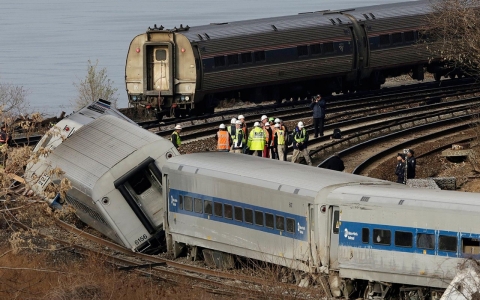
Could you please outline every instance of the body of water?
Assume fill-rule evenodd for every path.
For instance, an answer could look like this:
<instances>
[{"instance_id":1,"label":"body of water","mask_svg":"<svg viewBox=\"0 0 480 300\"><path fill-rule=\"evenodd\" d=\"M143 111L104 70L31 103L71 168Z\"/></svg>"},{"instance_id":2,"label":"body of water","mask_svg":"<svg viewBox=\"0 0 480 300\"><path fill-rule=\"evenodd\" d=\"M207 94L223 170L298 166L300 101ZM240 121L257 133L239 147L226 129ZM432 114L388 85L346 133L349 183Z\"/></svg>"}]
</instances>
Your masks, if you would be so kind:
<instances>
[{"instance_id":1,"label":"body of water","mask_svg":"<svg viewBox=\"0 0 480 300\"><path fill-rule=\"evenodd\" d=\"M156 24L171 28L180 24L192 26L218 22L224 22L287 15L329 9L341 9L387 3L402 2L398 0L338 0L268 1L244 0L240 1L220 0L189 0L179 1L166 0L160 1L144 0L2 0L0 4L0 39L1 43L0 60L0 82L23 86L28 92L28 100L31 105L31 110L51 115L57 115L63 110L70 114L72 110L72 104L77 92L73 84L85 78L87 71L87 60L98 61L100 68L107 68L108 75L118 90L118 107L127 107L127 102L124 81L124 71L126 55L131 40L138 34L145 32L148 27Z\"/></svg>"}]
</instances>

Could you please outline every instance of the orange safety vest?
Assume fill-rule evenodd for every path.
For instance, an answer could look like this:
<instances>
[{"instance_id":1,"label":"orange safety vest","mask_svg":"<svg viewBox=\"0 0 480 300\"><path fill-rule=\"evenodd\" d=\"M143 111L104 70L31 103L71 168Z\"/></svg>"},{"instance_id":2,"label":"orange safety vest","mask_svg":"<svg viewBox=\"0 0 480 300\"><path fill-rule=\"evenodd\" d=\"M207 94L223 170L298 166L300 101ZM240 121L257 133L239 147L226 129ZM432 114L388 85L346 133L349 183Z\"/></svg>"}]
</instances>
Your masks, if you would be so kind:
<instances>
[{"instance_id":1,"label":"orange safety vest","mask_svg":"<svg viewBox=\"0 0 480 300\"><path fill-rule=\"evenodd\" d=\"M219 131L217 134L218 139L217 146L217 150L229 150L230 148L230 142L229 133L226 131Z\"/></svg>"}]
</instances>

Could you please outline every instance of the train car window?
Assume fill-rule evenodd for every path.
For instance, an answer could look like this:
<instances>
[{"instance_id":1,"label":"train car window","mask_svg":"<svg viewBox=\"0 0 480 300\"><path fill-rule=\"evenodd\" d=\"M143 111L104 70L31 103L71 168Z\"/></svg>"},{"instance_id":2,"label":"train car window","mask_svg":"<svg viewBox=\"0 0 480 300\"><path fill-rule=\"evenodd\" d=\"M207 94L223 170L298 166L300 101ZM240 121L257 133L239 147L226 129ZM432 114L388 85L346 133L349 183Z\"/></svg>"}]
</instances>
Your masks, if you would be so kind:
<instances>
[{"instance_id":1,"label":"train car window","mask_svg":"<svg viewBox=\"0 0 480 300\"><path fill-rule=\"evenodd\" d=\"M332 229L334 234L338 234L339 232L340 227L339 212L337 209L333 214L333 229Z\"/></svg>"},{"instance_id":2,"label":"train car window","mask_svg":"<svg viewBox=\"0 0 480 300\"><path fill-rule=\"evenodd\" d=\"M295 220L290 218L286 218L286 222L287 228L286 228L287 230L285 231L292 233L296 232L295 231Z\"/></svg>"},{"instance_id":3,"label":"train car window","mask_svg":"<svg viewBox=\"0 0 480 300\"><path fill-rule=\"evenodd\" d=\"M184 196L184 207L186 211L193 211L193 201L192 197L188 196Z\"/></svg>"},{"instance_id":4,"label":"train car window","mask_svg":"<svg viewBox=\"0 0 480 300\"><path fill-rule=\"evenodd\" d=\"M390 245L391 243L391 232L390 230L374 229L373 230L373 240L374 244L386 245Z\"/></svg>"},{"instance_id":5,"label":"train car window","mask_svg":"<svg viewBox=\"0 0 480 300\"><path fill-rule=\"evenodd\" d=\"M297 54L299 57L304 56L308 56L308 47L307 45L303 45L301 46L297 46Z\"/></svg>"},{"instance_id":6,"label":"train car window","mask_svg":"<svg viewBox=\"0 0 480 300\"><path fill-rule=\"evenodd\" d=\"M218 57L214 57L214 66L217 67L221 67L225 66L225 57L223 56L216 56Z\"/></svg>"},{"instance_id":7,"label":"train car window","mask_svg":"<svg viewBox=\"0 0 480 300\"><path fill-rule=\"evenodd\" d=\"M181 210L185 209L183 208L184 204L183 206L184 202L183 195L180 195L179 198L179 209Z\"/></svg>"},{"instance_id":8,"label":"train car window","mask_svg":"<svg viewBox=\"0 0 480 300\"><path fill-rule=\"evenodd\" d=\"M331 43L324 43L323 46L323 52L326 53L333 53L334 51L334 46L333 42L329 42Z\"/></svg>"},{"instance_id":9,"label":"train car window","mask_svg":"<svg viewBox=\"0 0 480 300\"><path fill-rule=\"evenodd\" d=\"M214 215L218 217L222 217L223 216L222 203L214 202Z\"/></svg>"},{"instance_id":10,"label":"train car window","mask_svg":"<svg viewBox=\"0 0 480 300\"><path fill-rule=\"evenodd\" d=\"M263 226L264 224L264 222L263 218L264 220L263 212L259 211L255 211L255 224L258 226Z\"/></svg>"},{"instance_id":11,"label":"train car window","mask_svg":"<svg viewBox=\"0 0 480 300\"><path fill-rule=\"evenodd\" d=\"M265 226L269 228L274 228L274 218L273 214L267 213L265 213Z\"/></svg>"},{"instance_id":12,"label":"train car window","mask_svg":"<svg viewBox=\"0 0 480 300\"><path fill-rule=\"evenodd\" d=\"M203 206L202 199L196 198L194 198L194 211L197 213L203 213Z\"/></svg>"},{"instance_id":13,"label":"train car window","mask_svg":"<svg viewBox=\"0 0 480 300\"><path fill-rule=\"evenodd\" d=\"M362 242L365 243L369 243L369 228L362 228Z\"/></svg>"},{"instance_id":14,"label":"train car window","mask_svg":"<svg viewBox=\"0 0 480 300\"><path fill-rule=\"evenodd\" d=\"M379 44L382 46L389 45L390 43L390 35L388 34L384 35L380 35L379 38Z\"/></svg>"},{"instance_id":15,"label":"train car window","mask_svg":"<svg viewBox=\"0 0 480 300\"><path fill-rule=\"evenodd\" d=\"M224 204L224 217L228 219L233 219L233 210L232 205Z\"/></svg>"},{"instance_id":16,"label":"train car window","mask_svg":"<svg viewBox=\"0 0 480 300\"><path fill-rule=\"evenodd\" d=\"M321 44L312 44L314 45L310 45L310 51L312 55L322 54L321 53Z\"/></svg>"},{"instance_id":17,"label":"train car window","mask_svg":"<svg viewBox=\"0 0 480 300\"><path fill-rule=\"evenodd\" d=\"M480 254L480 239L470 238L462 238L462 252L467 254L476 255Z\"/></svg>"},{"instance_id":18,"label":"train car window","mask_svg":"<svg viewBox=\"0 0 480 300\"><path fill-rule=\"evenodd\" d=\"M243 209L241 207L235 206L234 209L235 220L238 221L242 222L243 220Z\"/></svg>"},{"instance_id":19,"label":"train car window","mask_svg":"<svg viewBox=\"0 0 480 300\"><path fill-rule=\"evenodd\" d=\"M404 32L404 36L405 42L413 42L415 40L414 33L413 31L407 31L409 32Z\"/></svg>"},{"instance_id":20,"label":"train car window","mask_svg":"<svg viewBox=\"0 0 480 300\"><path fill-rule=\"evenodd\" d=\"M244 209L245 217L245 222L251 224L253 224L253 210L249 209Z\"/></svg>"},{"instance_id":21,"label":"train car window","mask_svg":"<svg viewBox=\"0 0 480 300\"><path fill-rule=\"evenodd\" d=\"M457 237L453 236L448 236L440 235L439 237L439 241L438 246L440 251L456 252L457 250Z\"/></svg>"},{"instance_id":22,"label":"train car window","mask_svg":"<svg viewBox=\"0 0 480 300\"><path fill-rule=\"evenodd\" d=\"M155 60L158 61L165 61L166 59L166 50L156 50L155 53Z\"/></svg>"},{"instance_id":23,"label":"train car window","mask_svg":"<svg viewBox=\"0 0 480 300\"><path fill-rule=\"evenodd\" d=\"M136 173L127 180L128 183L136 194L140 195L150 188L152 186L150 181L148 180L146 171L142 170Z\"/></svg>"},{"instance_id":24,"label":"train car window","mask_svg":"<svg viewBox=\"0 0 480 300\"><path fill-rule=\"evenodd\" d=\"M395 44L402 43L403 41L402 37L402 33L394 33L391 35L392 39L392 43Z\"/></svg>"},{"instance_id":25,"label":"train car window","mask_svg":"<svg viewBox=\"0 0 480 300\"><path fill-rule=\"evenodd\" d=\"M251 52L247 52L245 53L241 53L241 57L242 63L252 63L252 54Z\"/></svg>"},{"instance_id":26,"label":"train car window","mask_svg":"<svg viewBox=\"0 0 480 300\"><path fill-rule=\"evenodd\" d=\"M238 54L234 54L232 55L228 55L227 57L228 65L238 65L239 63L239 56Z\"/></svg>"},{"instance_id":27,"label":"train car window","mask_svg":"<svg viewBox=\"0 0 480 300\"><path fill-rule=\"evenodd\" d=\"M435 249L435 235L433 234L418 233L417 236L417 248L424 249Z\"/></svg>"},{"instance_id":28,"label":"train car window","mask_svg":"<svg viewBox=\"0 0 480 300\"><path fill-rule=\"evenodd\" d=\"M256 62L266 61L265 60L265 51L258 51L254 52L255 63Z\"/></svg>"},{"instance_id":29,"label":"train car window","mask_svg":"<svg viewBox=\"0 0 480 300\"><path fill-rule=\"evenodd\" d=\"M395 231L395 246L402 247L412 247L413 245L413 234L410 232Z\"/></svg>"},{"instance_id":30,"label":"train car window","mask_svg":"<svg viewBox=\"0 0 480 300\"><path fill-rule=\"evenodd\" d=\"M282 216L276 215L276 229L280 230L285 231L285 224L284 217Z\"/></svg>"},{"instance_id":31,"label":"train car window","mask_svg":"<svg viewBox=\"0 0 480 300\"><path fill-rule=\"evenodd\" d=\"M204 200L204 210L205 214L213 215L211 214L213 214L212 201L208 200Z\"/></svg>"}]
</instances>

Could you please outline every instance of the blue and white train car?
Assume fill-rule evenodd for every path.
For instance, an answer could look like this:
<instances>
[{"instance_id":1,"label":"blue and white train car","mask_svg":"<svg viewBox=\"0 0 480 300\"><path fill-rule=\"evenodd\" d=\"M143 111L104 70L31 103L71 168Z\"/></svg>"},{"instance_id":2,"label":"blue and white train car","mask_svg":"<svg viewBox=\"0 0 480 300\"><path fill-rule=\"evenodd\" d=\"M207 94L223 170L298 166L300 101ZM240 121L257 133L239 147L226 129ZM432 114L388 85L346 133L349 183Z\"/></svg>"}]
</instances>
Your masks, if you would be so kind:
<instances>
[{"instance_id":1,"label":"blue and white train car","mask_svg":"<svg viewBox=\"0 0 480 300\"><path fill-rule=\"evenodd\" d=\"M408 188L403 185L366 177L254 157L225 153L202 153L172 157L162 168L165 191L167 218L164 222L168 247L177 257L183 248L187 248L193 256L201 249L223 255L227 253L269 262L307 272L328 274L332 295L348 297L355 293L368 299L381 298L400 292L409 297L438 298L455 275L456 265L468 257L476 257L480 252L480 225L476 222L480 208L478 194Z\"/></svg>"}]
</instances>

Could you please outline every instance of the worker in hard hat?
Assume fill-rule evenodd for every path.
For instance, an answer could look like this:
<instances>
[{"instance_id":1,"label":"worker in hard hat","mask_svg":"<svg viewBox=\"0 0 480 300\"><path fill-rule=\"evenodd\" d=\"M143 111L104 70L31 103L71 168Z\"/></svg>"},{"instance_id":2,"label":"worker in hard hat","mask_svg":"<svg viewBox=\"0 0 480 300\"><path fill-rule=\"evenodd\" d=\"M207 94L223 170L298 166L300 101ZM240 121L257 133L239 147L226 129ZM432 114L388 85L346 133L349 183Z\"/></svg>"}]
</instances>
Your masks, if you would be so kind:
<instances>
[{"instance_id":1,"label":"worker in hard hat","mask_svg":"<svg viewBox=\"0 0 480 300\"><path fill-rule=\"evenodd\" d=\"M244 145L246 142L245 137L241 128L242 121L238 120L236 122L235 135L231 135L233 141L232 142L232 146L230 152L235 153L243 153L243 149Z\"/></svg>"},{"instance_id":2,"label":"worker in hard hat","mask_svg":"<svg viewBox=\"0 0 480 300\"><path fill-rule=\"evenodd\" d=\"M292 160L293 163L296 163L301 154L304 156L307 162L311 167L312 163L308 150L307 151L308 134L304 126L303 122L299 121L297 125L297 129L296 127L293 136L294 139L293 144L294 150Z\"/></svg>"},{"instance_id":3,"label":"worker in hard hat","mask_svg":"<svg viewBox=\"0 0 480 300\"><path fill-rule=\"evenodd\" d=\"M271 158L270 151L271 153L271 143L273 138L273 134L271 129L270 126L269 122L266 122L264 125L265 139L264 151L263 152L262 157L267 158Z\"/></svg>"},{"instance_id":4,"label":"worker in hard hat","mask_svg":"<svg viewBox=\"0 0 480 300\"><path fill-rule=\"evenodd\" d=\"M266 115L262 115L261 120L261 124L262 128L264 128L266 123L268 123L268 117Z\"/></svg>"},{"instance_id":5,"label":"worker in hard hat","mask_svg":"<svg viewBox=\"0 0 480 300\"><path fill-rule=\"evenodd\" d=\"M285 139L285 143L283 151L284 154L283 161L286 161L287 159L287 148L291 142L292 139L290 138L289 140L290 135L287 127L281 119L276 119L275 121L276 125L277 123L280 124L280 128L283 130Z\"/></svg>"},{"instance_id":6,"label":"worker in hard hat","mask_svg":"<svg viewBox=\"0 0 480 300\"><path fill-rule=\"evenodd\" d=\"M249 136L248 134L248 130L247 125L245 121L245 117L243 115L239 115L237 119L241 121L241 128L243 131L243 135L245 139ZM245 142L243 146L243 150L242 153L247 153L247 143Z\"/></svg>"},{"instance_id":7,"label":"worker in hard hat","mask_svg":"<svg viewBox=\"0 0 480 300\"><path fill-rule=\"evenodd\" d=\"M262 157L262 153L264 149L266 140L265 139L265 132L261 127L260 123L255 121L254 125L254 129L250 132L247 145L250 150L253 151L253 155Z\"/></svg>"},{"instance_id":8,"label":"worker in hard hat","mask_svg":"<svg viewBox=\"0 0 480 300\"><path fill-rule=\"evenodd\" d=\"M226 128L225 124L220 124L219 129L215 137L217 141L217 151L223 152L227 152L231 150L230 149L232 142L231 136L226 129Z\"/></svg>"},{"instance_id":9,"label":"worker in hard hat","mask_svg":"<svg viewBox=\"0 0 480 300\"><path fill-rule=\"evenodd\" d=\"M276 123L275 126L276 129L274 135L274 146L273 150L275 153L276 159L283 161L285 160L284 151L285 151L286 139L285 130L281 127L280 123Z\"/></svg>"},{"instance_id":10,"label":"worker in hard hat","mask_svg":"<svg viewBox=\"0 0 480 300\"><path fill-rule=\"evenodd\" d=\"M180 133L182 129L181 125L177 125L176 124L175 129L171 135L171 137L170 139L173 144L177 149L181 146L181 142Z\"/></svg>"},{"instance_id":11,"label":"worker in hard hat","mask_svg":"<svg viewBox=\"0 0 480 300\"><path fill-rule=\"evenodd\" d=\"M230 123L231 124L227 126L227 130L229 134L233 137L235 135L234 130L236 126L235 125L237 120L236 118L232 118Z\"/></svg>"}]
</instances>

